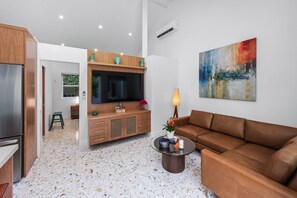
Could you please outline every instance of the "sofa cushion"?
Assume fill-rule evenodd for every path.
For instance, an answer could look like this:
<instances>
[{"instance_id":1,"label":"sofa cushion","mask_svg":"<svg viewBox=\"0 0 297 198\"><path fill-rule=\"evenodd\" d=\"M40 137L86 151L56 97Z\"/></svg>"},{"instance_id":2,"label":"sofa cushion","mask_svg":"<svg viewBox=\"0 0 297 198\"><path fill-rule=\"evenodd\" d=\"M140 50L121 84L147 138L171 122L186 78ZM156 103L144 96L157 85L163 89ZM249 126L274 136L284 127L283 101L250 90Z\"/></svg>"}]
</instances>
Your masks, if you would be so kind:
<instances>
[{"instance_id":1,"label":"sofa cushion","mask_svg":"<svg viewBox=\"0 0 297 198\"><path fill-rule=\"evenodd\" d=\"M263 174L273 180L282 184L285 184L293 174L295 172L297 165L297 144L293 143L290 144L282 148L273 154L267 163L266 163Z\"/></svg>"},{"instance_id":2,"label":"sofa cushion","mask_svg":"<svg viewBox=\"0 0 297 198\"><path fill-rule=\"evenodd\" d=\"M296 170L294 175L293 176L290 181L289 181L287 186L292 189L296 191L297 191L297 170Z\"/></svg>"},{"instance_id":3,"label":"sofa cushion","mask_svg":"<svg viewBox=\"0 0 297 198\"><path fill-rule=\"evenodd\" d=\"M265 164L276 151L276 150L266 147L254 144L246 143L248 144L245 144L236 149L237 152L248 157L258 161L264 164Z\"/></svg>"},{"instance_id":4,"label":"sofa cushion","mask_svg":"<svg viewBox=\"0 0 297 198\"><path fill-rule=\"evenodd\" d=\"M290 139L296 136L297 136L297 128L295 128L284 126L254 121L248 120L246 121L245 134L245 141L269 147L275 149L279 149Z\"/></svg>"},{"instance_id":5,"label":"sofa cushion","mask_svg":"<svg viewBox=\"0 0 297 198\"><path fill-rule=\"evenodd\" d=\"M211 130L222 133L239 138L243 139L244 137L244 133L245 119L241 118L234 117L230 116L215 114L211 125Z\"/></svg>"},{"instance_id":6,"label":"sofa cushion","mask_svg":"<svg viewBox=\"0 0 297 198\"><path fill-rule=\"evenodd\" d=\"M192 110L189 121L189 123L194 125L208 129L209 129L212 121L213 115L212 113L204 112L202 111Z\"/></svg>"},{"instance_id":7,"label":"sofa cushion","mask_svg":"<svg viewBox=\"0 0 297 198\"><path fill-rule=\"evenodd\" d=\"M265 164L250 157L240 153L235 150L230 150L220 155L232 161L250 169L256 172L261 173L262 173L264 168Z\"/></svg>"},{"instance_id":8,"label":"sofa cushion","mask_svg":"<svg viewBox=\"0 0 297 198\"><path fill-rule=\"evenodd\" d=\"M211 148L221 153L223 153L223 152L237 148L245 143L243 140L227 135L220 133L215 132L211 132L206 134L198 136L197 137L196 141L201 144Z\"/></svg>"},{"instance_id":9,"label":"sofa cushion","mask_svg":"<svg viewBox=\"0 0 297 198\"><path fill-rule=\"evenodd\" d=\"M211 131L208 130L197 126L191 125L184 125L186 126L177 127L175 131L178 135L184 136L194 141L196 141L196 137L200 135L206 134L207 133Z\"/></svg>"}]
</instances>

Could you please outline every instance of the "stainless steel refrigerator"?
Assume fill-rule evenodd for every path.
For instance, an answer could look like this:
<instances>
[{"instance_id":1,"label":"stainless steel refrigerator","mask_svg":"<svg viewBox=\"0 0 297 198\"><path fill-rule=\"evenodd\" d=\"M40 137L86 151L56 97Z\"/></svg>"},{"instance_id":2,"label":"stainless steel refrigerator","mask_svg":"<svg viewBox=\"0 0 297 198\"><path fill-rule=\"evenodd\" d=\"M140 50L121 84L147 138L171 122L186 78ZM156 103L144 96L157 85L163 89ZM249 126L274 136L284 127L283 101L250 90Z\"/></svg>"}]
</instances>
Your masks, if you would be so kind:
<instances>
[{"instance_id":1,"label":"stainless steel refrigerator","mask_svg":"<svg viewBox=\"0 0 297 198\"><path fill-rule=\"evenodd\" d=\"M17 152L13 155L13 169L14 183L20 180L22 176L23 154L23 97L23 65L14 65L0 64L0 147L14 144L18 144L18 148Z\"/></svg>"}]
</instances>

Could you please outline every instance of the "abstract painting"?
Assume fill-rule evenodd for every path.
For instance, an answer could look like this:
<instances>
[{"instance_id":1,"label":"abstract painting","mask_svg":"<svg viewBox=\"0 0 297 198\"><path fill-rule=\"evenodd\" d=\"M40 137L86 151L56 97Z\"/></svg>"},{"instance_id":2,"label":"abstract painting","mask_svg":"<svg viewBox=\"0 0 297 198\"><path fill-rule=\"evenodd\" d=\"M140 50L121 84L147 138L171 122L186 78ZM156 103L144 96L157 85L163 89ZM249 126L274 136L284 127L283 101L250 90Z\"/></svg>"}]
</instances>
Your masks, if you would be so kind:
<instances>
[{"instance_id":1,"label":"abstract painting","mask_svg":"<svg viewBox=\"0 0 297 198\"><path fill-rule=\"evenodd\" d=\"M255 38L230 45L200 53L199 56L199 96L205 98L209 98L230 99L235 100L256 101L256 38Z\"/></svg>"}]
</instances>

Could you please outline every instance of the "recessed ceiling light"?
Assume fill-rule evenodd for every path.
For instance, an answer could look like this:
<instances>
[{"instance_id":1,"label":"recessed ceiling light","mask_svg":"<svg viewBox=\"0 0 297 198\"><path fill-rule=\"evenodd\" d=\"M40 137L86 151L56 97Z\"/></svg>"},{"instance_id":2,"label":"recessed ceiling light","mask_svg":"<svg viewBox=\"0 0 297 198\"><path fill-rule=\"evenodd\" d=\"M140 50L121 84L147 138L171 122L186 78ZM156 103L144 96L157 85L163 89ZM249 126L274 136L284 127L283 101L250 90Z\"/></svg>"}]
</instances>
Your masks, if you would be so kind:
<instances>
[{"instance_id":1,"label":"recessed ceiling light","mask_svg":"<svg viewBox=\"0 0 297 198\"><path fill-rule=\"evenodd\" d=\"M64 18L64 16L63 15L59 15L59 19L63 20Z\"/></svg>"},{"instance_id":2,"label":"recessed ceiling light","mask_svg":"<svg viewBox=\"0 0 297 198\"><path fill-rule=\"evenodd\" d=\"M61 43L61 46L65 46L65 44L63 43Z\"/></svg>"},{"instance_id":3,"label":"recessed ceiling light","mask_svg":"<svg viewBox=\"0 0 297 198\"><path fill-rule=\"evenodd\" d=\"M98 28L101 29L104 27L101 25L99 25Z\"/></svg>"},{"instance_id":4,"label":"recessed ceiling light","mask_svg":"<svg viewBox=\"0 0 297 198\"><path fill-rule=\"evenodd\" d=\"M123 56L125 54L121 52L120 55Z\"/></svg>"},{"instance_id":5,"label":"recessed ceiling light","mask_svg":"<svg viewBox=\"0 0 297 198\"><path fill-rule=\"evenodd\" d=\"M96 48L93 50L96 52L99 50Z\"/></svg>"},{"instance_id":6,"label":"recessed ceiling light","mask_svg":"<svg viewBox=\"0 0 297 198\"><path fill-rule=\"evenodd\" d=\"M132 33L127 34L130 36L132 36Z\"/></svg>"}]
</instances>

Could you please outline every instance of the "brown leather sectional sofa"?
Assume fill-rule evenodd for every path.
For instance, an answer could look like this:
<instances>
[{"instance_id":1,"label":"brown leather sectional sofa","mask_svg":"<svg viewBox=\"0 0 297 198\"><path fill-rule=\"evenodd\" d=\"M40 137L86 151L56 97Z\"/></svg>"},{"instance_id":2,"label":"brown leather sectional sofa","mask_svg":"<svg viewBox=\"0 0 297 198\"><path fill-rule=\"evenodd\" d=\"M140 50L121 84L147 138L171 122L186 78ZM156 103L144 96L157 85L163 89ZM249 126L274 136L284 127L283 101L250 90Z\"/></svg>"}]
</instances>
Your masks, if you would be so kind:
<instances>
[{"instance_id":1,"label":"brown leather sectional sofa","mask_svg":"<svg viewBox=\"0 0 297 198\"><path fill-rule=\"evenodd\" d=\"M297 197L297 128L288 127L249 120L241 118L193 110L190 116L174 119L177 126L176 134L187 137L195 142L197 149L201 150L202 156L202 167L201 165L202 183L220 197L232 198L233 197L243 198L266 197L272 198L277 197Z\"/></svg>"}]
</instances>

